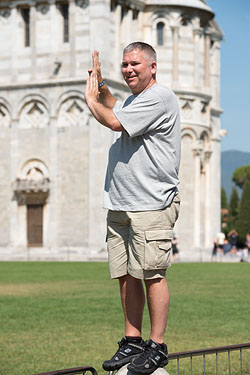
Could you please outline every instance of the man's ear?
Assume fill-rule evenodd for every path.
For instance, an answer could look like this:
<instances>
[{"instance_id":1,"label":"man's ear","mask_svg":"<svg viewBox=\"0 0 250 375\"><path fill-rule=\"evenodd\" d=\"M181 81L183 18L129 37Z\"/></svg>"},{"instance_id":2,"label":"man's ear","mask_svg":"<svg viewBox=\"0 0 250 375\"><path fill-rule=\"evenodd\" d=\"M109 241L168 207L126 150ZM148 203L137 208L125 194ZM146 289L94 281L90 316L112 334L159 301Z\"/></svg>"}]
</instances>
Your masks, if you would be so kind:
<instances>
[{"instance_id":1,"label":"man's ear","mask_svg":"<svg viewBox=\"0 0 250 375\"><path fill-rule=\"evenodd\" d=\"M151 64L151 70L153 75L155 75L157 70L157 65L156 61L153 61Z\"/></svg>"}]
</instances>

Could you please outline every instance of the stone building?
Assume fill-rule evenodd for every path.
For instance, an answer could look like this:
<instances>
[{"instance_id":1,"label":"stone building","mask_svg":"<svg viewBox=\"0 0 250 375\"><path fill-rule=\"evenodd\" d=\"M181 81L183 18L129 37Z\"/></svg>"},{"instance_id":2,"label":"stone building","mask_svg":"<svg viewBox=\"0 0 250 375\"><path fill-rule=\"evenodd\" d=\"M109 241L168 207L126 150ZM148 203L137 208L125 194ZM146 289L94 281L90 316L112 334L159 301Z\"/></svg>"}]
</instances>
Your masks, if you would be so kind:
<instances>
[{"instance_id":1,"label":"stone building","mask_svg":"<svg viewBox=\"0 0 250 375\"><path fill-rule=\"evenodd\" d=\"M128 90L121 77L120 68L123 47L132 41L141 40L152 44L158 53L158 82L171 87L178 96L181 109L182 125L182 158L180 174L181 181L180 188L182 198L181 213L176 229L182 260L198 260L209 250L220 227L220 79L220 44L222 34L214 18L214 13L204 0L26 0L0 1L0 156L0 259L31 259L84 260L105 258L105 212L102 208L104 178L111 132L98 124L90 114L84 100L84 89L88 69L91 65L91 51L95 49L100 51L103 75L114 95L122 99L128 95Z\"/></svg>"}]
</instances>

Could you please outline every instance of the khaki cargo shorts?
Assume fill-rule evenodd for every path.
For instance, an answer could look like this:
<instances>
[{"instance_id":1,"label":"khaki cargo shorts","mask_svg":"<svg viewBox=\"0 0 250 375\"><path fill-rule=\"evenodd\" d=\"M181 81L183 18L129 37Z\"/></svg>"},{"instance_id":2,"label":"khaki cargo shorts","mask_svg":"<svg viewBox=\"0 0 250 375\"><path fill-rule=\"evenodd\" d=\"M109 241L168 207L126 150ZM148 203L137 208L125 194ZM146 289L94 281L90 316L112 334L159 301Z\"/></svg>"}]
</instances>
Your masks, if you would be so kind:
<instances>
[{"instance_id":1,"label":"khaki cargo shorts","mask_svg":"<svg viewBox=\"0 0 250 375\"><path fill-rule=\"evenodd\" d=\"M166 274L166 270L171 264L170 260L174 225L178 217L179 212L180 200L179 195L176 195L170 206L160 210L131 212L132 211L108 211L107 220L107 242L109 262L109 269L111 278L118 278L127 274L139 279L146 279L163 278Z\"/></svg>"}]
</instances>

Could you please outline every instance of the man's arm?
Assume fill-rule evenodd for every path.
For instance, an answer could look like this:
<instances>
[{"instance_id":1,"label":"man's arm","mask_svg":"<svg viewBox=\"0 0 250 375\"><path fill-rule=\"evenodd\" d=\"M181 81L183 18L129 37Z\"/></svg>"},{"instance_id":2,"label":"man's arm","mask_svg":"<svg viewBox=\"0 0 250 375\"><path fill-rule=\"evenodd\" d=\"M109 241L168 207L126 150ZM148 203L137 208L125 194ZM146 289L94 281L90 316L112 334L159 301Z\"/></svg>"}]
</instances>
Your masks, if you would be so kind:
<instances>
[{"instance_id":1,"label":"man's arm","mask_svg":"<svg viewBox=\"0 0 250 375\"><path fill-rule=\"evenodd\" d=\"M99 91L97 75L95 72L89 72L89 75L87 81L85 93L85 99L88 106L91 112L98 122L114 131L123 131L124 129L114 114L112 108L114 107L106 106L101 102L99 100ZM109 99L107 100L111 103ZM116 99L113 105L114 106Z\"/></svg>"},{"instance_id":2,"label":"man's arm","mask_svg":"<svg viewBox=\"0 0 250 375\"><path fill-rule=\"evenodd\" d=\"M116 102L116 98L112 95L108 88L108 87L105 82L100 88L99 86L99 102L101 103L105 106L109 108L113 108ZM96 74L98 82L99 85L103 80L101 72L101 63L99 57L99 52L95 50L92 55L93 69L89 70L89 75L93 72Z\"/></svg>"}]
</instances>

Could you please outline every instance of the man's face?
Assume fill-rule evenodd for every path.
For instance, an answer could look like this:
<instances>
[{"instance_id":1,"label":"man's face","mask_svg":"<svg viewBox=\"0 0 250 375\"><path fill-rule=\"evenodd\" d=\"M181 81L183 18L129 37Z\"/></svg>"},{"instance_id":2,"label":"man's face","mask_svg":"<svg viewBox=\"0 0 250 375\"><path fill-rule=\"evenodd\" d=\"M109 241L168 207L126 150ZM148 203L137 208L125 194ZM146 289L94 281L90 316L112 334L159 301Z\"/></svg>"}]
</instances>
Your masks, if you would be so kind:
<instances>
[{"instance_id":1,"label":"man's face","mask_svg":"<svg viewBox=\"0 0 250 375\"><path fill-rule=\"evenodd\" d=\"M145 58L143 51L137 49L125 54L124 53L122 65L121 71L122 70L123 77L125 81L131 90L133 94L138 94L144 90L148 88L155 83L156 66L156 62L154 61L150 63L149 60Z\"/></svg>"}]
</instances>

